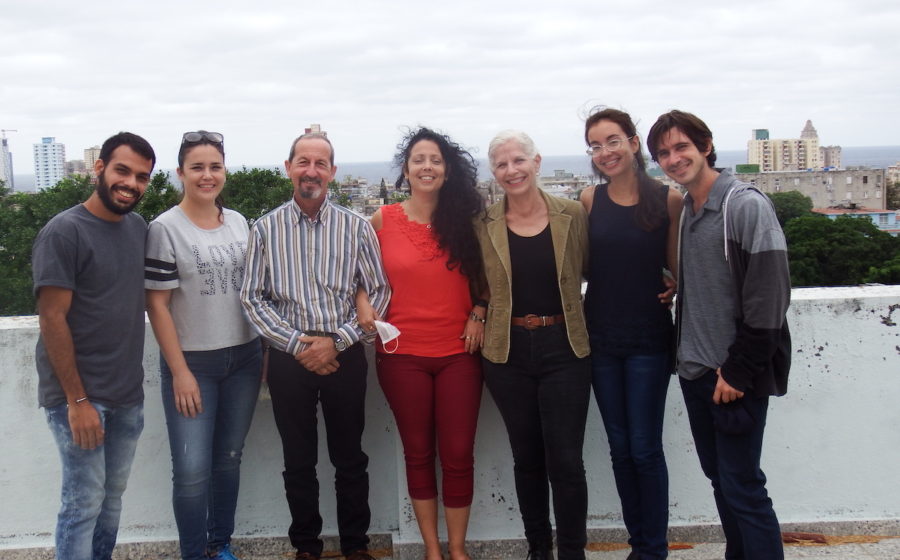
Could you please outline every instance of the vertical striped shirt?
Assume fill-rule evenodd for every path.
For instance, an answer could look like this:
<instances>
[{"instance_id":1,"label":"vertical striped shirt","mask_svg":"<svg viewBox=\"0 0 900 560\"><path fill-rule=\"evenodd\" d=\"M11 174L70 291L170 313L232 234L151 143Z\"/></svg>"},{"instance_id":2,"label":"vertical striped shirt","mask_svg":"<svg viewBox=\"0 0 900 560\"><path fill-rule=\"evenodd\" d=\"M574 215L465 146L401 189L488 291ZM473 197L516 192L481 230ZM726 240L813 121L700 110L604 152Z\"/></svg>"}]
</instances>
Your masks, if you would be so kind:
<instances>
[{"instance_id":1,"label":"vertical striped shirt","mask_svg":"<svg viewBox=\"0 0 900 560\"><path fill-rule=\"evenodd\" d=\"M298 339L309 331L333 332L339 335L350 345L366 337L358 325L355 303L357 286L365 289L378 315L384 317L390 296L390 291L381 261L378 242L373 229L367 220L347 209L325 200L315 218L308 217L292 199L259 219L251 228L247 256L247 264L241 291L241 299L246 315L256 330L278 349L294 354L306 348Z\"/></svg>"}]
</instances>

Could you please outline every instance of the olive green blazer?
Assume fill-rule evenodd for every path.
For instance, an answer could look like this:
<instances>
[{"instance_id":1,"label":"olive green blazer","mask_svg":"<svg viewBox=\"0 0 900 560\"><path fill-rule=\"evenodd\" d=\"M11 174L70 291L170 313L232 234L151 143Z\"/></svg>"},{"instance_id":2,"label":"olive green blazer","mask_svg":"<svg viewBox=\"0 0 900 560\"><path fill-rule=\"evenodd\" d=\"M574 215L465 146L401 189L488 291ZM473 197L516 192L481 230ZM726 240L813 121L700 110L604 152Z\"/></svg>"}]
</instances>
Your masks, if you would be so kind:
<instances>
[{"instance_id":1,"label":"olive green blazer","mask_svg":"<svg viewBox=\"0 0 900 560\"><path fill-rule=\"evenodd\" d=\"M541 194L547 204L559 286L569 341L573 351L579 358L590 354L588 338L585 322L581 286L587 266L588 251L587 228L587 215L582 205L578 202L548 195L541 190ZM476 219L476 231L480 245L490 297L487 311L482 355L492 363L506 363L509 354L512 301L511 285L512 281L507 227L505 217L505 199L488 207L481 218Z\"/></svg>"}]
</instances>

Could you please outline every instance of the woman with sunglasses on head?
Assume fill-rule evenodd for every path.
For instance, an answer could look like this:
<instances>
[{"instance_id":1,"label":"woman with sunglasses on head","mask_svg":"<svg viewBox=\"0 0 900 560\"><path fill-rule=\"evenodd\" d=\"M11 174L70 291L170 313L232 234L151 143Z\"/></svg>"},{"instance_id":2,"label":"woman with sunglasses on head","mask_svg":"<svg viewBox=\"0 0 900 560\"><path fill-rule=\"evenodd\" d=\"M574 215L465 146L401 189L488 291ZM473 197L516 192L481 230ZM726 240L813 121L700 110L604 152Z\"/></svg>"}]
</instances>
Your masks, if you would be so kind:
<instances>
[{"instance_id":1,"label":"woman with sunglasses on head","mask_svg":"<svg viewBox=\"0 0 900 560\"><path fill-rule=\"evenodd\" d=\"M257 401L261 374L261 348L257 337L243 316L239 295L243 276L248 227L245 217L222 206L221 195L226 176L222 134L202 131L184 133L178 156L177 174L184 187L181 202L155 219L149 226L146 249L145 282L148 313L160 350L161 388L173 462L173 505L183 560L205 559L236 560L230 546L239 486L241 454Z\"/></svg>"},{"instance_id":2,"label":"woman with sunglasses on head","mask_svg":"<svg viewBox=\"0 0 900 560\"><path fill-rule=\"evenodd\" d=\"M682 205L681 193L649 178L634 123L626 112L605 107L589 116L585 124L585 139L594 170L604 182L584 190L580 199L589 215L590 262L585 310L591 345L593 387L608 439L613 470L631 550L628 560L667 558L668 478L662 442L665 402L674 357L671 353L673 327L666 294L663 269L676 272L677 229Z\"/></svg>"},{"instance_id":3,"label":"woman with sunglasses on head","mask_svg":"<svg viewBox=\"0 0 900 560\"><path fill-rule=\"evenodd\" d=\"M494 177L504 192L504 199L488 208L477 228L490 295L482 354L485 382L504 420L513 456L516 490L531 560L553 560L550 514L551 489L556 525L557 549L560 560L581 560L585 559L587 502L587 489L582 453L590 393L589 347L581 299L581 284L587 257L586 214L577 202L548 195L538 187L541 157L532 139L524 132L506 130L496 135L489 145L488 156Z\"/></svg>"},{"instance_id":4,"label":"woman with sunglasses on head","mask_svg":"<svg viewBox=\"0 0 900 560\"><path fill-rule=\"evenodd\" d=\"M411 196L403 202L382 207L372 216L392 294L390 306L384 320L401 331L395 340L378 342L376 366L379 382L393 412L404 449L409 494L425 548L425 560L440 560L442 555L438 534L438 489L435 470L435 454L439 455L442 475L441 486L450 560L468 560L465 543L474 485L474 440L482 390L481 358L476 354L482 341L485 303L478 301L482 265L472 220L483 210L483 201L477 190L477 169L473 157L444 134L422 127L409 132L398 147L394 162L401 171L396 187L407 185ZM374 330L373 313L364 297L358 297L360 324L364 329Z\"/></svg>"}]
</instances>

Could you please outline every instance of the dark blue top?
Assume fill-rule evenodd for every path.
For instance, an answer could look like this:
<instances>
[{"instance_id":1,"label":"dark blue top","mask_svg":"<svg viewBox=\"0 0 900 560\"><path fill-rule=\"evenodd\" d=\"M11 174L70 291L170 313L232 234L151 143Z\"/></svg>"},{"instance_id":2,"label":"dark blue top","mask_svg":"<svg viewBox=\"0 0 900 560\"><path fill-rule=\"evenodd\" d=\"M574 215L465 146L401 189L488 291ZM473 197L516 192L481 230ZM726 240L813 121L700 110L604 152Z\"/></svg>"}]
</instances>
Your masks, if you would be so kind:
<instances>
[{"instance_id":1,"label":"dark blue top","mask_svg":"<svg viewBox=\"0 0 900 560\"><path fill-rule=\"evenodd\" d=\"M664 223L649 232L640 228L635 221L636 206L621 206L610 200L607 184L596 186L589 221L590 261L585 306L587 324L594 352L621 356L669 351L672 328L671 312L656 297L666 289L663 280L663 269L666 265L666 244L669 221L667 213ZM668 190L661 186L659 195L665 197Z\"/></svg>"}]
</instances>

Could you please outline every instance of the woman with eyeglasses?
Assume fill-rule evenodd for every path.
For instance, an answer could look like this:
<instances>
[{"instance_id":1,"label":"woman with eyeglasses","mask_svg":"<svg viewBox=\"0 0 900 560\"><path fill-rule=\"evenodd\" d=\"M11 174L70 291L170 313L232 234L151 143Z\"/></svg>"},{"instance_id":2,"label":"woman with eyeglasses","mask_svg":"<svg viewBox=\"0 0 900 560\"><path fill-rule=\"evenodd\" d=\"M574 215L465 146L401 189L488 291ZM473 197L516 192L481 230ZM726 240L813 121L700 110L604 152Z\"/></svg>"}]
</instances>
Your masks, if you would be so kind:
<instances>
[{"instance_id":1,"label":"woman with eyeglasses","mask_svg":"<svg viewBox=\"0 0 900 560\"><path fill-rule=\"evenodd\" d=\"M221 194L226 177L222 134L202 131L184 133L178 156L177 174L183 185L182 202L157 217L149 226L146 249L145 282L148 313L160 350L161 388L173 463L173 505L183 559L236 560L230 546L238 493L242 451L257 401L261 375L261 348L257 337L243 315L239 299L249 227L243 215L222 206Z\"/></svg>"},{"instance_id":2,"label":"woman with eyeglasses","mask_svg":"<svg viewBox=\"0 0 900 560\"><path fill-rule=\"evenodd\" d=\"M662 442L665 401L674 358L671 347L673 327L662 269L676 273L677 226L682 206L682 194L648 177L636 128L627 112L605 107L589 116L585 124L585 139L594 170L604 182L584 190L580 199L589 215L590 262L585 310L591 346L593 387L608 439L613 470L631 550L628 560L667 558L668 478Z\"/></svg>"},{"instance_id":3,"label":"woman with eyeglasses","mask_svg":"<svg viewBox=\"0 0 900 560\"><path fill-rule=\"evenodd\" d=\"M585 426L590 397L589 347L581 298L581 284L587 258L586 215L579 202L550 196L539 188L540 156L532 139L521 131L502 131L490 142L488 156L494 177L504 192L504 199L488 208L477 229L490 294L482 353L485 382L504 420L513 456L516 490L531 560L553 560L553 544L550 512L551 488L556 525L557 549L560 560L581 560L585 559L587 502L587 488L582 454Z\"/></svg>"}]
</instances>

